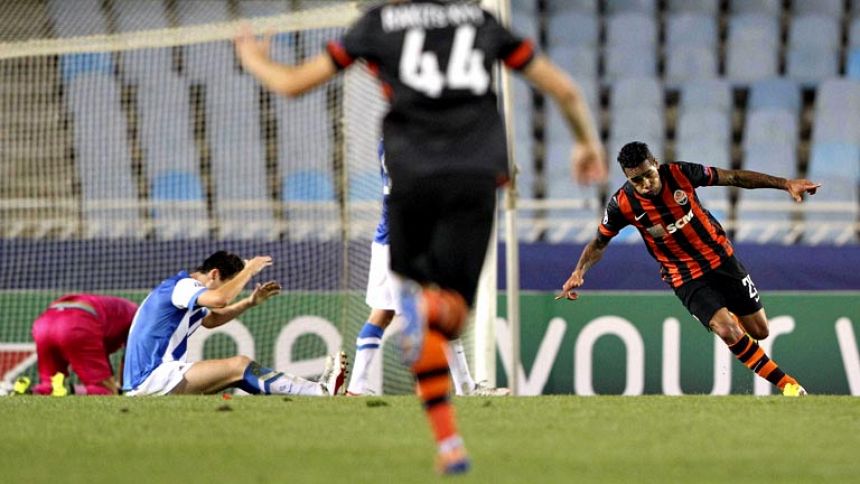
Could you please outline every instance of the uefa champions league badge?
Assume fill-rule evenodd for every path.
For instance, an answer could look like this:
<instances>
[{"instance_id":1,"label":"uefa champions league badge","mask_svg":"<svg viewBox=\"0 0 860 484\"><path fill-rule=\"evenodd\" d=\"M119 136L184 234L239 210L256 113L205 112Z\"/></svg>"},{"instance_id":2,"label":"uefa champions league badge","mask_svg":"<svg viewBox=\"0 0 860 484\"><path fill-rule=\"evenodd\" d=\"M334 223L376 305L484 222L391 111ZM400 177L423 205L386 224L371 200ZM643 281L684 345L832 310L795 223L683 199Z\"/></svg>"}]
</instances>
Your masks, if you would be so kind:
<instances>
[{"instance_id":1,"label":"uefa champions league badge","mask_svg":"<svg viewBox=\"0 0 860 484\"><path fill-rule=\"evenodd\" d=\"M674 196L674 200L680 205L686 205L688 202L688 198L686 193L682 190L678 189L679 190L675 190L673 196Z\"/></svg>"}]
</instances>

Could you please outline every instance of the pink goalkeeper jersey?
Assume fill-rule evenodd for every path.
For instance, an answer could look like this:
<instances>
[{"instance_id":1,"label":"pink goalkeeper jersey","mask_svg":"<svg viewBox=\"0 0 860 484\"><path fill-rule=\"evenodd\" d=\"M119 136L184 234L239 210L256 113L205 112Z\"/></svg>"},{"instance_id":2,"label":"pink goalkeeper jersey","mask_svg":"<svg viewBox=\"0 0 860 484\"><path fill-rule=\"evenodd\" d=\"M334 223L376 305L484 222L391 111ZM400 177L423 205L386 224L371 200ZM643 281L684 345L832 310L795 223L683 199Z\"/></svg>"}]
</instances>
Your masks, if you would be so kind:
<instances>
[{"instance_id":1,"label":"pink goalkeeper jersey","mask_svg":"<svg viewBox=\"0 0 860 484\"><path fill-rule=\"evenodd\" d=\"M125 344L133 317L137 309L137 305L123 298L110 296L80 293L64 295L51 303L49 307L61 304L68 304L81 303L80 308L92 314L101 325L105 349L108 354L113 353Z\"/></svg>"}]
</instances>

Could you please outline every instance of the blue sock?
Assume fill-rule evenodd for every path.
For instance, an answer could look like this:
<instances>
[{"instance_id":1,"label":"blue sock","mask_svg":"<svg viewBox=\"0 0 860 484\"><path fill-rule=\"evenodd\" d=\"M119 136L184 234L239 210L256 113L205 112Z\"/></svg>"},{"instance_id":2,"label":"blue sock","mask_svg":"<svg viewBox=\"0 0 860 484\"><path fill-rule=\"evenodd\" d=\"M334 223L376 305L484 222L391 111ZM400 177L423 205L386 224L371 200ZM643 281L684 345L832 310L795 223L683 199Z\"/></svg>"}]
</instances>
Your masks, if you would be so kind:
<instances>
[{"instance_id":1,"label":"blue sock","mask_svg":"<svg viewBox=\"0 0 860 484\"><path fill-rule=\"evenodd\" d=\"M246 368L243 375L243 379L238 382L237 387L246 392L252 394L258 394L262 393L271 394L270 387L271 383L281 377L284 374L268 368L262 367L259 363L252 361Z\"/></svg>"},{"instance_id":2,"label":"blue sock","mask_svg":"<svg viewBox=\"0 0 860 484\"><path fill-rule=\"evenodd\" d=\"M363 326L357 337L357 350L376 348L379 348L384 329L367 321ZM370 340L366 340L366 338L370 338Z\"/></svg>"},{"instance_id":3,"label":"blue sock","mask_svg":"<svg viewBox=\"0 0 860 484\"><path fill-rule=\"evenodd\" d=\"M371 323L369 321L364 324L357 337L356 342L356 351L353 363L352 376L347 391L353 394L361 394L365 393L369 369L380 347L384 329Z\"/></svg>"}]
</instances>

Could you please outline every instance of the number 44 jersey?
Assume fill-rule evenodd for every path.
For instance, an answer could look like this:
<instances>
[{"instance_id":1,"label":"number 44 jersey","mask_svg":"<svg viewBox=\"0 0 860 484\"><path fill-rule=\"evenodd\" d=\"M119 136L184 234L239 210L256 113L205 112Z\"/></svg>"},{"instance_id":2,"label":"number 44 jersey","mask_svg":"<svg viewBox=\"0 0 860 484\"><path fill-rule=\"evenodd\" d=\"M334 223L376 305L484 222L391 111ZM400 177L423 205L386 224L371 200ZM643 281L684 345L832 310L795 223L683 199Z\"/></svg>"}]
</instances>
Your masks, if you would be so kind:
<instances>
[{"instance_id":1,"label":"number 44 jersey","mask_svg":"<svg viewBox=\"0 0 860 484\"><path fill-rule=\"evenodd\" d=\"M494 66L498 60L515 70L524 69L535 56L533 42L518 37L499 24L493 16L472 2L415 1L393 3L370 9L337 41L329 43L328 51L337 66L342 69L363 58L380 79L390 107L383 123L383 134L386 146L386 163L393 179L434 174L472 174L493 176L501 181L507 178L507 159L505 135L496 97L491 85Z\"/></svg>"}]
</instances>

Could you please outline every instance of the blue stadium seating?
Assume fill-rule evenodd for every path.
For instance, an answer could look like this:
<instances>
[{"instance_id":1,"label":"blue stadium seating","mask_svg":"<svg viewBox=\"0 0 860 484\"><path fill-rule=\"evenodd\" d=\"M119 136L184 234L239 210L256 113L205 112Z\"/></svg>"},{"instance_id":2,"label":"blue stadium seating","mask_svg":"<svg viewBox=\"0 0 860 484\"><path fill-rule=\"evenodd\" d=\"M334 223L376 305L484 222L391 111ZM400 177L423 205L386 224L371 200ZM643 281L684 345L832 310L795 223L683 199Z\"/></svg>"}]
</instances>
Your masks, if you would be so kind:
<instances>
[{"instance_id":1,"label":"blue stadium seating","mask_svg":"<svg viewBox=\"0 0 860 484\"><path fill-rule=\"evenodd\" d=\"M703 13L711 15L716 15L719 9L720 0L668 0L668 10L671 12L694 12Z\"/></svg>"},{"instance_id":2,"label":"blue stadium seating","mask_svg":"<svg viewBox=\"0 0 860 484\"><path fill-rule=\"evenodd\" d=\"M112 5L112 9L116 23L117 30L120 32L128 32L142 30L164 29L169 27L169 23L167 17L164 3L160 1L118 0L113 0Z\"/></svg>"},{"instance_id":3,"label":"blue stadium seating","mask_svg":"<svg viewBox=\"0 0 860 484\"><path fill-rule=\"evenodd\" d=\"M716 17L708 14L692 12L669 14L666 25L666 37L667 47L670 48L683 45L688 46L694 45L715 48L718 42L718 33Z\"/></svg>"},{"instance_id":4,"label":"blue stadium seating","mask_svg":"<svg viewBox=\"0 0 860 484\"><path fill-rule=\"evenodd\" d=\"M608 48L605 59L605 74L603 80L608 83L622 79L638 77L652 77L656 75L657 60L655 48L651 47L646 47L631 45L618 44Z\"/></svg>"},{"instance_id":5,"label":"blue stadium seating","mask_svg":"<svg viewBox=\"0 0 860 484\"><path fill-rule=\"evenodd\" d=\"M853 79L860 80L860 47L855 47L848 51L846 62L846 77Z\"/></svg>"},{"instance_id":6,"label":"blue stadium seating","mask_svg":"<svg viewBox=\"0 0 860 484\"><path fill-rule=\"evenodd\" d=\"M150 192L150 197L152 205L152 215L157 237L167 240L182 238L203 238L209 235L209 226L205 200L202 187L202 181L196 173L170 170L162 172L152 177Z\"/></svg>"},{"instance_id":7,"label":"blue stadium seating","mask_svg":"<svg viewBox=\"0 0 860 484\"><path fill-rule=\"evenodd\" d=\"M742 14L734 15L730 18L729 23L728 42L731 44L741 43L756 44L763 44L769 47L774 48L780 44L780 30L778 18L762 14L754 13L744 13Z\"/></svg>"},{"instance_id":8,"label":"blue stadium seating","mask_svg":"<svg viewBox=\"0 0 860 484\"><path fill-rule=\"evenodd\" d=\"M579 45L573 45L555 44L549 47L547 53L554 62L577 79L585 78L590 79L598 79L598 70L599 58L597 49L591 46Z\"/></svg>"},{"instance_id":9,"label":"blue stadium seating","mask_svg":"<svg viewBox=\"0 0 860 484\"><path fill-rule=\"evenodd\" d=\"M750 87L750 95L748 104L748 108L752 111L766 109L770 110L775 109L782 109L794 113L799 113L801 104L801 95L799 87L795 81L784 78L773 78L759 81L752 83Z\"/></svg>"},{"instance_id":10,"label":"blue stadium seating","mask_svg":"<svg viewBox=\"0 0 860 484\"><path fill-rule=\"evenodd\" d=\"M606 0L606 6L607 12L611 14L629 12L636 12L651 15L655 13L657 0Z\"/></svg>"},{"instance_id":11,"label":"blue stadium seating","mask_svg":"<svg viewBox=\"0 0 860 484\"><path fill-rule=\"evenodd\" d=\"M204 201L201 179L196 174L188 172L168 170L155 175L152 179L150 197L156 201Z\"/></svg>"},{"instance_id":12,"label":"blue stadium seating","mask_svg":"<svg viewBox=\"0 0 860 484\"><path fill-rule=\"evenodd\" d=\"M808 177L816 180L820 178L839 178L860 183L860 144L842 143L836 143L813 143L808 168Z\"/></svg>"},{"instance_id":13,"label":"blue stadium seating","mask_svg":"<svg viewBox=\"0 0 860 484\"><path fill-rule=\"evenodd\" d=\"M613 85L610 101L612 111L641 108L646 109L662 109L664 106L664 91L658 79L654 77L635 77L616 81Z\"/></svg>"},{"instance_id":14,"label":"blue stadium seating","mask_svg":"<svg viewBox=\"0 0 860 484\"><path fill-rule=\"evenodd\" d=\"M289 11L290 3L288 0L245 0L237 2L238 8L238 13L240 17L245 18L262 17L283 14Z\"/></svg>"},{"instance_id":15,"label":"blue stadium seating","mask_svg":"<svg viewBox=\"0 0 860 484\"><path fill-rule=\"evenodd\" d=\"M718 60L716 50L710 47L698 46L677 46L669 49L667 53L666 69L665 78L670 87L677 86L684 82L697 79L710 79L718 76Z\"/></svg>"},{"instance_id":16,"label":"blue stadium seating","mask_svg":"<svg viewBox=\"0 0 860 484\"><path fill-rule=\"evenodd\" d=\"M823 80L837 75L839 66L838 51L829 48L799 47L791 47L787 54L787 62L786 75L790 78L796 80L806 87L813 87Z\"/></svg>"},{"instance_id":17,"label":"blue stadium seating","mask_svg":"<svg viewBox=\"0 0 860 484\"><path fill-rule=\"evenodd\" d=\"M728 114L718 110L708 110L703 108L696 110L686 110L679 116L677 126L677 139L686 141L693 140L705 141L703 140L722 141L728 144L731 140L731 119Z\"/></svg>"},{"instance_id":18,"label":"blue stadium seating","mask_svg":"<svg viewBox=\"0 0 860 484\"><path fill-rule=\"evenodd\" d=\"M823 244L832 245L857 244L858 240L855 228L860 214L860 192L857 181L838 174L834 176L823 175L814 177L814 181L822 184L816 195L809 197L802 206L804 217L803 243L813 245Z\"/></svg>"},{"instance_id":19,"label":"blue stadium seating","mask_svg":"<svg viewBox=\"0 0 860 484\"><path fill-rule=\"evenodd\" d=\"M838 18L842 16L843 12L843 0L792 0L792 9L794 15L811 13L828 15L834 18Z\"/></svg>"},{"instance_id":20,"label":"blue stadium seating","mask_svg":"<svg viewBox=\"0 0 860 484\"><path fill-rule=\"evenodd\" d=\"M621 45L629 47L637 47L642 50L647 49L654 50L658 40L658 30L656 22L653 16L637 13L619 13L609 17L607 23L607 45L611 47Z\"/></svg>"},{"instance_id":21,"label":"blue stadium seating","mask_svg":"<svg viewBox=\"0 0 860 484\"><path fill-rule=\"evenodd\" d=\"M743 151L744 157L741 168L786 177L796 177L798 171L797 154L797 149L794 144L773 142L765 144L764 143L745 146Z\"/></svg>"},{"instance_id":22,"label":"blue stadium seating","mask_svg":"<svg viewBox=\"0 0 860 484\"><path fill-rule=\"evenodd\" d=\"M709 166L715 166L721 168L731 168L731 160L730 147L728 143L722 140L679 140L675 149L675 160L691 162Z\"/></svg>"},{"instance_id":23,"label":"blue stadium seating","mask_svg":"<svg viewBox=\"0 0 860 484\"><path fill-rule=\"evenodd\" d=\"M574 11L560 13L552 16L548 20L548 39L551 46L584 46L595 47L599 42L600 25L598 17L593 14Z\"/></svg>"},{"instance_id":24,"label":"blue stadium seating","mask_svg":"<svg viewBox=\"0 0 860 484\"><path fill-rule=\"evenodd\" d=\"M731 111L733 103L733 96L731 86L723 79L699 79L686 82L681 86L680 105L681 112L691 109L699 109L703 108L716 109L728 113Z\"/></svg>"},{"instance_id":25,"label":"blue stadium seating","mask_svg":"<svg viewBox=\"0 0 860 484\"><path fill-rule=\"evenodd\" d=\"M730 9L732 13L753 13L766 14L772 16L778 15L782 9L782 0L730 0Z\"/></svg>"},{"instance_id":26,"label":"blue stadium seating","mask_svg":"<svg viewBox=\"0 0 860 484\"><path fill-rule=\"evenodd\" d=\"M835 50L840 45L841 37L841 28L840 21L836 18L826 15L818 13L808 13L810 14L797 15L793 17L789 31L788 45L791 47L800 47L809 48L814 47Z\"/></svg>"},{"instance_id":27,"label":"blue stadium seating","mask_svg":"<svg viewBox=\"0 0 860 484\"><path fill-rule=\"evenodd\" d=\"M860 46L860 15L851 20L849 32L848 47L856 47Z\"/></svg>"},{"instance_id":28,"label":"blue stadium seating","mask_svg":"<svg viewBox=\"0 0 860 484\"><path fill-rule=\"evenodd\" d=\"M589 13L597 13L599 0L546 0L546 3L549 14L554 15L563 12L572 10ZM525 1L531 1L529 0L517 0L512 1L512 5Z\"/></svg>"},{"instance_id":29,"label":"blue stadium seating","mask_svg":"<svg viewBox=\"0 0 860 484\"><path fill-rule=\"evenodd\" d=\"M799 123L797 114L782 110L760 110L749 112L745 123L744 146L775 143L795 145L798 141L799 135Z\"/></svg>"}]
</instances>

